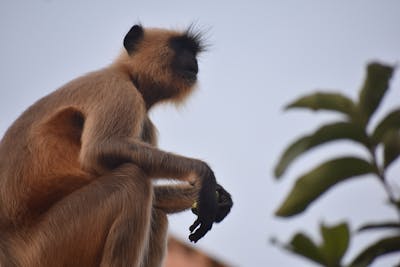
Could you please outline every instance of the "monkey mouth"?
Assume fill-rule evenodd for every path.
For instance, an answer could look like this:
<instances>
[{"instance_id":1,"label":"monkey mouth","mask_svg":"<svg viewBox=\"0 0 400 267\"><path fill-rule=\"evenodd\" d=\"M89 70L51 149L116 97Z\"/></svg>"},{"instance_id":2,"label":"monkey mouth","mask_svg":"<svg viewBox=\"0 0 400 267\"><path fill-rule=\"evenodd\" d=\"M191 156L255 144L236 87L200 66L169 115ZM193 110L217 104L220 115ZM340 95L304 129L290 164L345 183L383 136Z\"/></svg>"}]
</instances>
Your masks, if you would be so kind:
<instances>
[{"instance_id":1,"label":"monkey mouth","mask_svg":"<svg viewBox=\"0 0 400 267\"><path fill-rule=\"evenodd\" d=\"M181 72L180 70L180 76L181 74L182 78L189 82L195 82L197 79L197 71L186 70L182 70Z\"/></svg>"}]
</instances>

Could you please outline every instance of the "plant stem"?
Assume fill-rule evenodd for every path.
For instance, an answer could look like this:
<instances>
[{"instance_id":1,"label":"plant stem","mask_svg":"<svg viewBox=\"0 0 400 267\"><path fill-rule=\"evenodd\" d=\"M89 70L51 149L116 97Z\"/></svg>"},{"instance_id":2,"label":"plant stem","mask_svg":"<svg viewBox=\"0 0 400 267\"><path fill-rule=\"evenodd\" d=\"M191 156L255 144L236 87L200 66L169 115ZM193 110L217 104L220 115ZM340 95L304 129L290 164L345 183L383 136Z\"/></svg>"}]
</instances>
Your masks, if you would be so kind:
<instances>
[{"instance_id":1,"label":"plant stem","mask_svg":"<svg viewBox=\"0 0 400 267\"><path fill-rule=\"evenodd\" d=\"M377 171L376 173L384 188L388 196L390 202L394 205L400 220L400 208L398 204L398 202L394 194L391 189L390 185L387 182L385 174L385 170L384 167L380 167L378 164L376 154L375 148L369 147L369 151L372 157L372 162L374 166Z\"/></svg>"}]
</instances>

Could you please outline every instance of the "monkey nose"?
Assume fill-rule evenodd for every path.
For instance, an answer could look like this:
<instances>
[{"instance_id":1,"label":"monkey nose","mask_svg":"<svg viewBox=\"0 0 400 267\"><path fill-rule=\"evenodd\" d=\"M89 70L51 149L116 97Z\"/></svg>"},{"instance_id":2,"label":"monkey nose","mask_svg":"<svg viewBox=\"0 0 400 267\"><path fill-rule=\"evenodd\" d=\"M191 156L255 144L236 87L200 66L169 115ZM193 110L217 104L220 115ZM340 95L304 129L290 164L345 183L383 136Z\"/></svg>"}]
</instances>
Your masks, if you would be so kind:
<instances>
[{"instance_id":1,"label":"monkey nose","mask_svg":"<svg viewBox=\"0 0 400 267\"><path fill-rule=\"evenodd\" d=\"M198 63L196 57L192 55L189 59L188 66L188 67L192 72L197 74L199 70L198 67Z\"/></svg>"},{"instance_id":2,"label":"monkey nose","mask_svg":"<svg viewBox=\"0 0 400 267\"><path fill-rule=\"evenodd\" d=\"M186 69L190 72L191 72L196 75L197 73L198 75L198 70L199 72L197 61L195 61L191 64L187 66L189 67Z\"/></svg>"},{"instance_id":3,"label":"monkey nose","mask_svg":"<svg viewBox=\"0 0 400 267\"><path fill-rule=\"evenodd\" d=\"M184 70L193 74L197 74L199 70L197 61L195 57L188 57L183 63L183 68Z\"/></svg>"},{"instance_id":4,"label":"monkey nose","mask_svg":"<svg viewBox=\"0 0 400 267\"><path fill-rule=\"evenodd\" d=\"M182 60L180 66L180 71L179 71L184 78L191 81L195 81L197 78L198 70L199 72L197 60L196 61L195 57L188 57L184 59L186 60Z\"/></svg>"}]
</instances>

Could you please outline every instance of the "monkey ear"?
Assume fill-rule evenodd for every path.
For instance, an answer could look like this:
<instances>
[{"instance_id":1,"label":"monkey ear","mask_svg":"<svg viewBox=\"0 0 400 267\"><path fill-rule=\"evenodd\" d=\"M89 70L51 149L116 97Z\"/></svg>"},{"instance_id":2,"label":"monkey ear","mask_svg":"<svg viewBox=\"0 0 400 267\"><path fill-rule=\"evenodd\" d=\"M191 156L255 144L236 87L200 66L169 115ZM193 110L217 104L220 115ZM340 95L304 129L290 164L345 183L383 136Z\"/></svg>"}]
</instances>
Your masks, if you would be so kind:
<instances>
[{"instance_id":1,"label":"monkey ear","mask_svg":"<svg viewBox=\"0 0 400 267\"><path fill-rule=\"evenodd\" d=\"M143 37L144 33L143 27L140 25L134 25L129 31L126 35L123 42L124 46L128 53L129 54L131 54L135 49L135 47Z\"/></svg>"}]
</instances>

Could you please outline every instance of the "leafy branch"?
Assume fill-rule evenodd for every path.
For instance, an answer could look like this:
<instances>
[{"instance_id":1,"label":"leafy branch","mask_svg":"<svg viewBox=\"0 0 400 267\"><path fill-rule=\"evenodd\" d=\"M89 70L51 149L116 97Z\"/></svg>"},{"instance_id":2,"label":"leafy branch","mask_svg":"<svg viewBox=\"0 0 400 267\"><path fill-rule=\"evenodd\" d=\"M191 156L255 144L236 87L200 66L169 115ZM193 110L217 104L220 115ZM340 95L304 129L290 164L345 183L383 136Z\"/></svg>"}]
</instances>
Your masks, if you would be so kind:
<instances>
[{"instance_id":1,"label":"leafy branch","mask_svg":"<svg viewBox=\"0 0 400 267\"><path fill-rule=\"evenodd\" d=\"M283 153L274 170L275 177L279 179L296 159L305 153L324 144L343 139L350 140L365 148L369 156L368 160L352 156L347 156L328 160L298 178L294 186L275 214L281 217L288 217L296 215L304 211L320 196L337 184L356 177L362 177L366 174L373 174L383 186L393 207L398 212L400 221L400 201L386 180L386 172L388 168L400 155L400 108L395 109L382 118L370 133L366 130L370 127L370 119L378 108L385 94L389 88L389 83L395 68L390 66L374 62L367 66L366 77L356 102L342 94L319 92L304 96L287 105L285 109L307 109L315 111L322 110L337 112L343 115L341 120L333 123L324 125L312 133L301 137L289 145ZM321 226L321 231L323 242L319 245L315 243L303 233L296 234L288 245L283 245L282 247L296 254L300 255L324 266L344 266L341 261L347 249L350 238L349 230L346 222L333 227ZM369 246L358 255L348 266L367 266L376 258L389 252L400 251L400 235L384 238ZM376 224L368 224L364 229L387 229L400 224L396 222L384 222ZM378 152L378 147L383 147L383 160L379 161Z\"/></svg>"}]
</instances>

